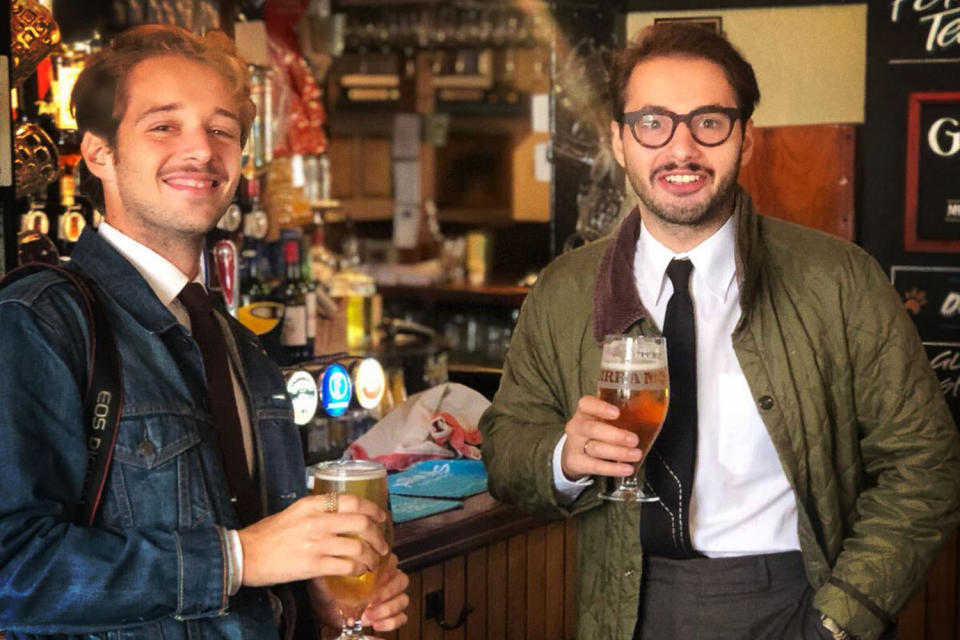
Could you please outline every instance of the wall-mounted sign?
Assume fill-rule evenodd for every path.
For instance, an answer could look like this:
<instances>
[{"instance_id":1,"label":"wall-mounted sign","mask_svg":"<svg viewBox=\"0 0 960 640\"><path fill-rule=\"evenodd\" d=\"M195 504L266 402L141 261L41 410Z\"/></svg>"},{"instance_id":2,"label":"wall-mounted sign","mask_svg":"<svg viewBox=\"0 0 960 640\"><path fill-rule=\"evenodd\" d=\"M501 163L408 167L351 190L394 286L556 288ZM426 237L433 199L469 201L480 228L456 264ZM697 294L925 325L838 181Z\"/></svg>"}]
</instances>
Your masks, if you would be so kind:
<instances>
[{"instance_id":1,"label":"wall-mounted sign","mask_svg":"<svg viewBox=\"0 0 960 640\"><path fill-rule=\"evenodd\" d=\"M924 343L924 347L933 368L940 382L943 392L955 421L960 426L960 342L953 343Z\"/></svg>"},{"instance_id":2,"label":"wall-mounted sign","mask_svg":"<svg viewBox=\"0 0 960 640\"><path fill-rule=\"evenodd\" d=\"M894 266L891 270L893 284L902 297L905 308L916 324L932 367L938 378L955 421L960 425L960 267L936 267Z\"/></svg>"},{"instance_id":3,"label":"wall-mounted sign","mask_svg":"<svg viewBox=\"0 0 960 640\"><path fill-rule=\"evenodd\" d=\"M960 181L956 180L960 172L960 92L913 92L908 97L904 232L904 248L909 251L960 252Z\"/></svg>"},{"instance_id":4,"label":"wall-mounted sign","mask_svg":"<svg viewBox=\"0 0 960 640\"><path fill-rule=\"evenodd\" d=\"M895 47L890 49L891 58L890 62L895 64L926 63L935 59L946 62L960 59L960 7L952 6L952 0L893 0L888 3L889 8L888 19L890 24L896 26L901 35Z\"/></svg>"},{"instance_id":5,"label":"wall-mounted sign","mask_svg":"<svg viewBox=\"0 0 960 640\"><path fill-rule=\"evenodd\" d=\"M903 300L906 311L914 321L922 341L932 343L945 343L960 342L960 267L940 267L894 266L891 270L893 284Z\"/></svg>"}]
</instances>

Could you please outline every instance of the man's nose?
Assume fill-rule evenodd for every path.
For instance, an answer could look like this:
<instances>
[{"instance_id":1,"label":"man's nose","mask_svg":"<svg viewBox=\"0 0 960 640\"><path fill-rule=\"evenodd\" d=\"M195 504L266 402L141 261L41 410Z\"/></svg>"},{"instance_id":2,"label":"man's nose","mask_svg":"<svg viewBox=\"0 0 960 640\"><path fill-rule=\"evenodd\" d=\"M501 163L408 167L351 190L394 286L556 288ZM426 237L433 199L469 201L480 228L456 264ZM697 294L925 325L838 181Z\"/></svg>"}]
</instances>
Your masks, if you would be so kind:
<instances>
[{"instance_id":1,"label":"man's nose","mask_svg":"<svg viewBox=\"0 0 960 640\"><path fill-rule=\"evenodd\" d=\"M668 151L681 160L696 156L701 153L701 146L694 138L688 123L682 122L677 124L674 134L668 145Z\"/></svg>"},{"instance_id":2,"label":"man's nose","mask_svg":"<svg viewBox=\"0 0 960 640\"><path fill-rule=\"evenodd\" d=\"M209 161L212 155L212 144L209 132L204 127L193 127L184 130L184 134L181 139L181 154L187 159L202 163Z\"/></svg>"}]
</instances>

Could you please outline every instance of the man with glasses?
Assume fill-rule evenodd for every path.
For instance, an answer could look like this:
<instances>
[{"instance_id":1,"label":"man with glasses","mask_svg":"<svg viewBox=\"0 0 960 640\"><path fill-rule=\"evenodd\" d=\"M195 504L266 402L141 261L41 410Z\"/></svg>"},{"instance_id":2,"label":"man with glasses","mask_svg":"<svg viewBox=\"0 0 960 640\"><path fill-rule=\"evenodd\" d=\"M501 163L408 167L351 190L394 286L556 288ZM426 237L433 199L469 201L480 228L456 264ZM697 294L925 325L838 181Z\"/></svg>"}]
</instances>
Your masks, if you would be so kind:
<instances>
[{"instance_id":1,"label":"man with glasses","mask_svg":"<svg viewBox=\"0 0 960 640\"><path fill-rule=\"evenodd\" d=\"M616 58L611 78L613 150L640 202L609 238L570 252L546 268L524 304L506 361L500 389L480 423L492 494L529 509L578 516L578 639L585 640L895 638L895 615L924 579L926 570L960 519L960 441L915 329L876 262L862 250L839 239L758 214L736 177L753 152L752 113L760 95L752 68L724 37L694 25L664 24L648 28ZM613 425L620 411L595 397L601 345L606 335L658 335L666 334L671 401L662 431L644 461L645 486L658 500L641 504L600 500L607 479L629 475L642 456L636 435Z\"/></svg>"}]
</instances>

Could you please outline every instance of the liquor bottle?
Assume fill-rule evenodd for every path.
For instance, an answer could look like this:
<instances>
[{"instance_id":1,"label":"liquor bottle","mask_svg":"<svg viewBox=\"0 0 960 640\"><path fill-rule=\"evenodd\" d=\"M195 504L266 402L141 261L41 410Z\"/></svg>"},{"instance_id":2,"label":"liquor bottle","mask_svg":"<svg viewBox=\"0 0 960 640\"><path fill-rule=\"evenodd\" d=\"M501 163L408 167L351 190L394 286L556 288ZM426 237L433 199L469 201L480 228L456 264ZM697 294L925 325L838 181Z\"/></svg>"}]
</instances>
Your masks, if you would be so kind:
<instances>
[{"instance_id":1,"label":"liquor bottle","mask_svg":"<svg viewBox=\"0 0 960 640\"><path fill-rule=\"evenodd\" d=\"M259 241L248 241L241 253L241 270L240 307L246 306L254 302L268 300L272 292L263 277L261 269L261 257Z\"/></svg>"},{"instance_id":2,"label":"liquor bottle","mask_svg":"<svg viewBox=\"0 0 960 640\"><path fill-rule=\"evenodd\" d=\"M301 254L302 258L300 265L300 288L305 300L306 312L306 326L308 351L305 355L308 359L314 356L314 348L317 332L317 285L312 276L311 266L310 245L309 239L304 236Z\"/></svg>"},{"instance_id":3,"label":"liquor bottle","mask_svg":"<svg viewBox=\"0 0 960 640\"><path fill-rule=\"evenodd\" d=\"M310 358L313 352L313 340L308 340L307 329L307 300L301 284L300 248L298 239L288 239L284 244L285 279L273 290L272 298L284 305L281 335L282 359L281 366L289 366Z\"/></svg>"}]
</instances>

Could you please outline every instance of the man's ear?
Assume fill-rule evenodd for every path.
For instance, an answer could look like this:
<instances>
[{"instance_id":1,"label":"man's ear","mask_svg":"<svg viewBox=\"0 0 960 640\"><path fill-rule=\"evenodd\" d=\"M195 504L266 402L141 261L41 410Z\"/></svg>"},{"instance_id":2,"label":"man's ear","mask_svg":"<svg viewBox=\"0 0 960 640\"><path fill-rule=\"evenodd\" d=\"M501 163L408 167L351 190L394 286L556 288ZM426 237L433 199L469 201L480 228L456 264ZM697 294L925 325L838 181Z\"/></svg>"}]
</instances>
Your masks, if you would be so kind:
<instances>
[{"instance_id":1,"label":"man's ear","mask_svg":"<svg viewBox=\"0 0 960 640\"><path fill-rule=\"evenodd\" d=\"M83 136L80 147L81 154L89 171L103 182L114 182L114 158L112 148L104 138L88 131Z\"/></svg>"},{"instance_id":2,"label":"man's ear","mask_svg":"<svg viewBox=\"0 0 960 640\"><path fill-rule=\"evenodd\" d=\"M610 125L611 141L612 149L616 160L621 167L625 167L625 162L622 137L624 125L616 121L611 121Z\"/></svg>"},{"instance_id":3,"label":"man's ear","mask_svg":"<svg viewBox=\"0 0 960 640\"><path fill-rule=\"evenodd\" d=\"M740 168L745 167L749 162L753 152L754 146L754 141L753 132L754 127L752 118L744 123L744 131L741 149Z\"/></svg>"}]
</instances>

